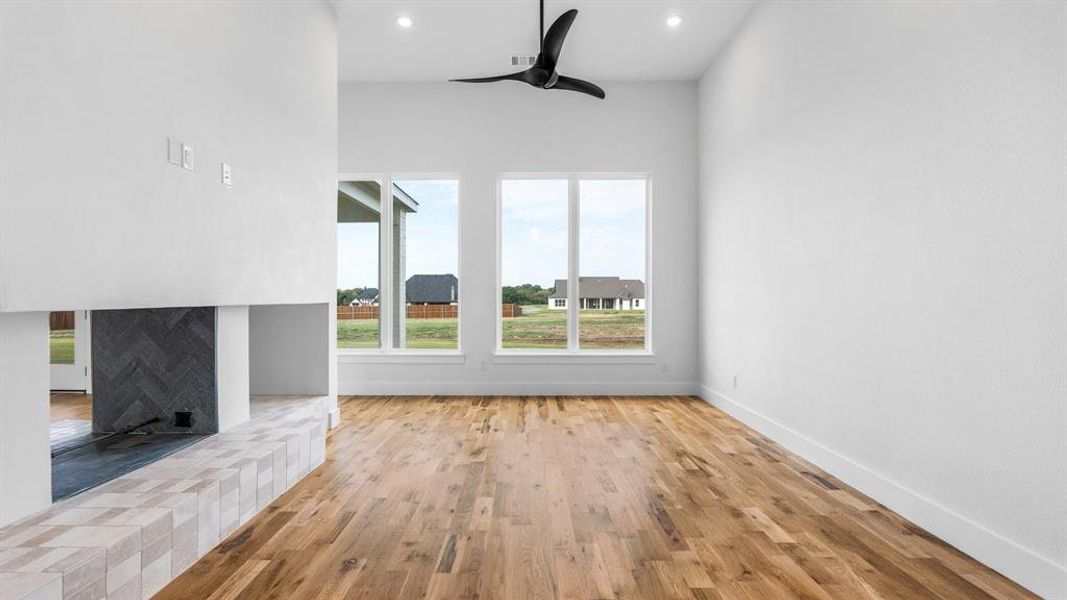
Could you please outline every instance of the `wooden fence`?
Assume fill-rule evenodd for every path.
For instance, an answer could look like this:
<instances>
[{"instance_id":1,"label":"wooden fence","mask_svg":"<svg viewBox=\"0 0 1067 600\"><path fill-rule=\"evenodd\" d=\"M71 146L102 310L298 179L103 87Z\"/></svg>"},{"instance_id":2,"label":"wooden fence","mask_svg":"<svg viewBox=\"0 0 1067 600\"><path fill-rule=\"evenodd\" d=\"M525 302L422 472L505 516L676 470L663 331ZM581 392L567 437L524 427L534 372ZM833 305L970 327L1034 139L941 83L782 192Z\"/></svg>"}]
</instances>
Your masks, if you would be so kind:
<instances>
[{"instance_id":1,"label":"wooden fence","mask_svg":"<svg viewBox=\"0 0 1067 600\"><path fill-rule=\"evenodd\" d=\"M337 320L343 320L378 319L379 315L378 306L337 306Z\"/></svg>"},{"instance_id":2,"label":"wooden fence","mask_svg":"<svg viewBox=\"0 0 1067 600\"><path fill-rule=\"evenodd\" d=\"M458 317L458 305L407 305L406 310L406 319L454 319ZM379 306L338 306L337 311L337 320L346 320L379 319ZM522 306L514 304L503 304L502 309L502 317L516 317L522 315Z\"/></svg>"},{"instance_id":3,"label":"wooden fence","mask_svg":"<svg viewBox=\"0 0 1067 600\"><path fill-rule=\"evenodd\" d=\"M75 311L57 311L50 313L50 330L69 330L75 328Z\"/></svg>"}]
</instances>

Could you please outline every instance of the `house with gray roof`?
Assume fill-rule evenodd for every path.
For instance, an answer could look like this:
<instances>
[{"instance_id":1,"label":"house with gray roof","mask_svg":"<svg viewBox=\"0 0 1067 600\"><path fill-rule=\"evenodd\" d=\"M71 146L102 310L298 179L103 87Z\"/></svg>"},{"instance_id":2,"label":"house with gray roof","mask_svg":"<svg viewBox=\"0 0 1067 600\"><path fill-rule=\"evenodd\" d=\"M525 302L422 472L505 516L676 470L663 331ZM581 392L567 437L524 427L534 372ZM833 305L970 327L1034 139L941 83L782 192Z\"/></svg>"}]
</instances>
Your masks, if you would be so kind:
<instances>
[{"instance_id":1,"label":"house with gray roof","mask_svg":"<svg viewBox=\"0 0 1067 600\"><path fill-rule=\"evenodd\" d=\"M646 309L645 286L643 281L634 279L622 279L618 277L579 277L579 309L613 310ZM557 279L552 292L548 297L548 309L565 310L567 306L567 279Z\"/></svg>"},{"instance_id":2,"label":"house with gray roof","mask_svg":"<svg viewBox=\"0 0 1067 600\"><path fill-rule=\"evenodd\" d=\"M366 288L350 302L349 306L376 306L379 302L379 290L376 288Z\"/></svg>"},{"instance_id":3,"label":"house with gray roof","mask_svg":"<svg viewBox=\"0 0 1067 600\"><path fill-rule=\"evenodd\" d=\"M406 283L406 299L408 305L446 305L458 303L458 278L452 274L417 274L409 278Z\"/></svg>"}]
</instances>

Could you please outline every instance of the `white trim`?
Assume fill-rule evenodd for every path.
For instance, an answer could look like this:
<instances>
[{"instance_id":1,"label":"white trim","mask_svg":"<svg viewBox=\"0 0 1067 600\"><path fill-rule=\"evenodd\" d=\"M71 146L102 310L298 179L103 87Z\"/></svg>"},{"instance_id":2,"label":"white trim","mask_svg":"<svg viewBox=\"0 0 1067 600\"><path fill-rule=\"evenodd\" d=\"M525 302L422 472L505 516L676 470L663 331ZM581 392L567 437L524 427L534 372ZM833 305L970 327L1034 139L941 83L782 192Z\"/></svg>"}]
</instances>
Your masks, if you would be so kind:
<instances>
[{"instance_id":1,"label":"white trim","mask_svg":"<svg viewBox=\"0 0 1067 600\"><path fill-rule=\"evenodd\" d=\"M706 386L700 386L700 395L708 402L821 468L950 544L1023 586L1046 598L1067 598L1067 568L1000 535L907 487L820 443Z\"/></svg>"},{"instance_id":2,"label":"white trim","mask_svg":"<svg viewBox=\"0 0 1067 600\"><path fill-rule=\"evenodd\" d=\"M495 268L496 272L495 287L491 292L494 296L495 316L495 337L494 348L498 351L502 348L503 325L502 305L503 307L502 290L502 194L504 177L496 177L496 199L494 204L495 212Z\"/></svg>"},{"instance_id":3,"label":"white trim","mask_svg":"<svg viewBox=\"0 0 1067 600\"><path fill-rule=\"evenodd\" d=\"M643 351L589 351L576 353L565 351L513 351L503 350L493 354L493 362L499 364L570 364L574 363L591 364L654 364L656 355Z\"/></svg>"},{"instance_id":4,"label":"white trim","mask_svg":"<svg viewBox=\"0 0 1067 600\"><path fill-rule=\"evenodd\" d=\"M587 180L646 180L651 178L651 172L635 171L614 172L608 171L597 171L572 170L568 171L532 171L528 172L520 171L503 172L498 174L498 179L529 180L566 180L572 178Z\"/></svg>"},{"instance_id":5,"label":"white trim","mask_svg":"<svg viewBox=\"0 0 1067 600\"><path fill-rule=\"evenodd\" d=\"M336 407L329 410L328 415L328 429L333 429L339 426L341 422L341 414L339 408Z\"/></svg>"},{"instance_id":6,"label":"white trim","mask_svg":"<svg viewBox=\"0 0 1067 600\"><path fill-rule=\"evenodd\" d=\"M346 351L338 349L338 364L410 364L414 363L421 364L463 364L465 360L465 355L458 351L446 350L428 350L424 351L412 350L389 352L367 351Z\"/></svg>"},{"instance_id":7,"label":"white trim","mask_svg":"<svg viewBox=\"0 0 1067 600\"><path fill-rule=\"evenodd\" d=\"M649 354L654 354L653 331L651 320L652 313L649 307L649 303L653 296L653 242L653 212L652 208L653 198L652 187L653 183L651 174L647 174L644 178L646 191L645 206L645 271L644 275L645 289L643 310L645 318L645 349ZM631 309L635 308L631 304Z\"/></svg>"},{"instance_id":8,"label":"white trim","mask_svg":"<svg viewBox=\"0 0 1067 600\"><path fill-rule=\"evenodd\" d=\"M579 352L579 319L580 303L579 286L580 260L580 185L579 180L576 176L572 176L567 179L568 185L568 227L567 300L567 351L573 354Z\"/></svg>"},{"instance_id":9,"label":"white trim","mask_svg":"<svg viewBox=\"0 0 1067 600\"><path fill-rule=\"evenodd\" d=\"M392 352L393 346L393 325L392 318L394 309L393 286L393 276L394 268L392 252L393 228L393 209L392 192L393 182L391 176L387 175L381 179L380 190L380 219L379 278L379 319L380 343L378 351L384 353Z\"/></svg>"},{"instance_id":10,"label":"white trim","mask_svg":"<svg viewBox=\"0 0 1067 600\"><path fill-rule=\"evenodd\" d=\"M621 395L645 395L650 396L673 395L692 395L697 388L694 382L642 382L628 383L582 382L565 383L533 382L462 382L450 381L428 382L392 381L388 382L340 381L339 386L339 395L391 395L402 396L425 395L465 396L476 395L501 396L522 395L582 395L586 396Z\"/></svg>"}]
</instances>

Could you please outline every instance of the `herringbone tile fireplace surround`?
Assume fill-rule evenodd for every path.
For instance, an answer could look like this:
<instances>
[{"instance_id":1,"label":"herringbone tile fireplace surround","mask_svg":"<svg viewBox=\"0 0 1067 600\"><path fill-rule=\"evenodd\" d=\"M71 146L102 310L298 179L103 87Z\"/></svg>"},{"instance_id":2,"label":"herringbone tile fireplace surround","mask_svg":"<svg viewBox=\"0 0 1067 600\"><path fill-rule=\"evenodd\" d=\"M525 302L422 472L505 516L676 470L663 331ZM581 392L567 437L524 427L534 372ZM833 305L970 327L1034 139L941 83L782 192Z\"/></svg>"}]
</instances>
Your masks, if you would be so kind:
<instances>
[{"instance_id":1,"label":"herringbone tile fireplace surround","mask_svg":"<svg viewBox=\"0 0 1067 600\"><path fill-rule=\"evenodd\" d=\"M142 430L171 433L214 433L218 431L218 416L216 376L216 307L187 307L125 310L99 310L92 313L93 433L107 433L124 430L158 417L160 421ZM174 420L178 411L191 413L191 427L179 427Z\"/></svg>"}]
</instances>

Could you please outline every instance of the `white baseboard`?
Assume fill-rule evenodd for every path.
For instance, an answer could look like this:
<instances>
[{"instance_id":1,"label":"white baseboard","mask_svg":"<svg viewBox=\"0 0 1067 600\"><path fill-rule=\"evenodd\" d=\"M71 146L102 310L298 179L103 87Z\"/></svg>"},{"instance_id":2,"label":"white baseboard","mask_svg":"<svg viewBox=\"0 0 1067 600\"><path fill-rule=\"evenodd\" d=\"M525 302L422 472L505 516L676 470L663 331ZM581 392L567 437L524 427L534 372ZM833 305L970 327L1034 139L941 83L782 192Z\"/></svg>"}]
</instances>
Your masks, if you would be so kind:
<instances>
[{"instance_id":1,"label":"white baseboard","mask_svg":"<svg viewBox=\"0 0 1067 600\"><path fill-rule=\"evenodd\" d=\"M1067 568L992 531L794 430L706 386L700 386L699 395L708 402L879 502L981 562L1037 594L1049 599L1067 599Z\"/></svg>"},{"instance_id":2,"label":"white baseboard","mask_svg":"<svg viewBox=\"0 0 1067 600\"><path fill-rule=\"evenodd\" d=\"M333 429L339 426L341 421L340 408L331 408L328 413L328 429Z\"/></svg>"},{"instance_id":3,"label":"white baseboard","mask_svg":"<svg viewBox=\"0 0 1067 600\"><path fill-rule=\"evenodd\" d=\"M695 395L698 389L696 384L689 382L661 382L615 383L596 382L582 383L526 382L397 382L342 382L338 383L339 395L575 395Z\"/></svg>"}]
</instances>

